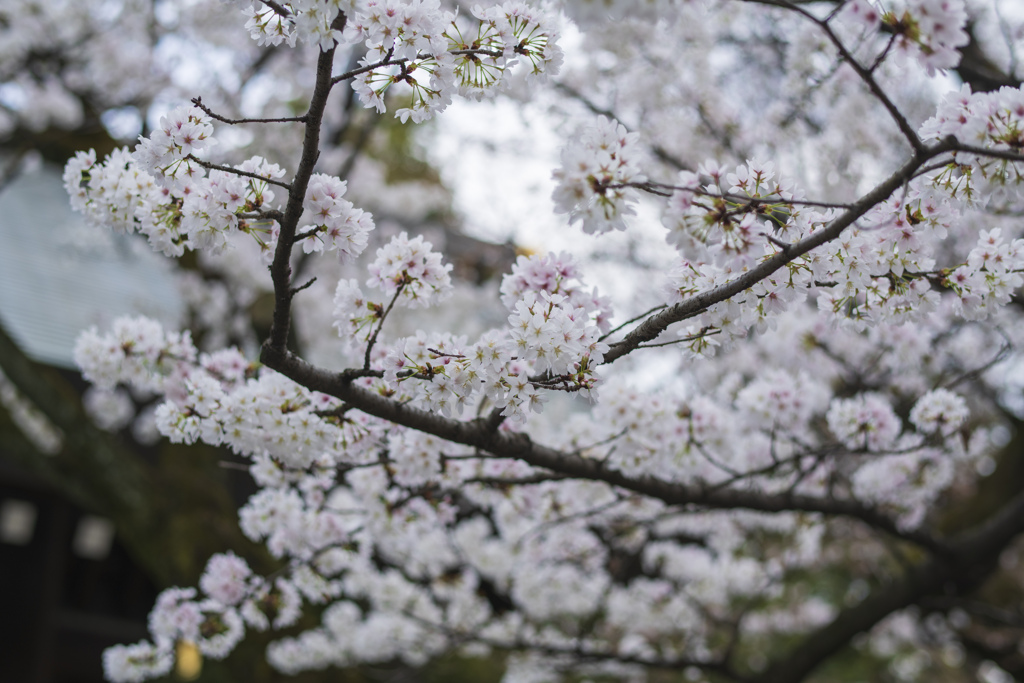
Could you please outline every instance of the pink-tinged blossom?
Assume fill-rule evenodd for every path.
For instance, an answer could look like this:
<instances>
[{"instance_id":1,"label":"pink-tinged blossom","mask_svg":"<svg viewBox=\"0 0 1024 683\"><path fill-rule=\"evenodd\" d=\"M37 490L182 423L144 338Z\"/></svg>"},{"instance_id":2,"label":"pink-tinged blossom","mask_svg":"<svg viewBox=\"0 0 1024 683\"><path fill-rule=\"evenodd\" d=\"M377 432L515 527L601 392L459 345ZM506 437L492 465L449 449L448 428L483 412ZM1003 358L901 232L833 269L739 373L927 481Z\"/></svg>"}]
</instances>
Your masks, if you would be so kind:
<instances>
[{"instance_id":1,"label":"pink-tinged blossom","mask_svg":"<svg viewBox=\"0 0 1024 683\"><path fill-rule=\"evenodd\" d=\"M897 3L884 3L885 9L881 20L894 34L897 53L902 53L913 57L933 76L937 71L956 67L960 60L959 48L965 46L969 41L966 26L968 18L963 0L907 0ZM856 20L857 14L851 11L846 16Z\"/></svg>"},{"instance_id":2,"label":"pink-tinged blossom","mask_svg":"<svg viewBox=\"0 0 1024 683\"><path fill-rule=\"evenodd\" d=\"M196 592L194 588L169 588L161 592L152 611L149 615L148 622L150 632L158 646L168 647L182 639L194 642L198 636L200 626L203 621L202 611L195 600Z\"/></svg>"},{"instance_id":3,"label":"pink-tinged blossom","mask_svg":"<svg viewBox=\"0 0 1024 683\"><path fill-rule=\"evenodd\" d=\"M107 431L116 432L128 425L135 416L136 412L135 405L128 393L122 389L111 390L92 386L83 396L83 407L98 427Z\"/></svg>"},{"instance_id":4,"label":"pink-tinged blossom","mask_svg":"<svg viewBox=\"0 0 1024 683\"><path fill-rule=\"evenodd\" d=\"M359 65L369 66L391 58L400 60L398 65L376 67L352 80L352 86L366 107L374 106L381 114L385 109L384 95L396 82L412 88L412 105L395 113L404 121L411 117L416 123L429 118L449 105L455 89L455 60L448 52L448 41L444 34L455 16L441 9L438 0L414 0L410 2L395 0L368 0L347 22L344 35L347 42L363 41L369 50Z\"/></svg>"},{"instance_id":5,"label":"pink-tinged blossom","mask_svg":"<svg viewBox=\"0 0 1024 683\"><path fill-rule=\"evenodd\" d=\"M264 583L257 587L252 596L245 600L240 610L241 615L247 625L259 631L264 631L269 628L280 629L293 625L300 618L302 599L298 590L288 579L278 578L271 584Z\"/></svg>"},{"instance_id":6,"label":"pink-tinged blossom","mask_svg":"<svg viewBox=\"0 0 1024 683\"><path fill-rule=\"evenodd\" d=\"M791 202L804 198L803 191L789 178L777 177L773 162L754 157L731 172L713 160L707 160L699 168L697 174L686 170L680 173L662 218L662 223L669 230L666 239L688 259L709 261L731 272L739 272L751 268L760 259L773 253L777 246L771 240L793 241L803 236L806 230L799 219L803 217L800 208Z\"/></svg>"},{"instance_id":7,"label":"pink-tinged blossom","mask_svg":"<svg viewBox=\"0 0 1024 683\"><path fill-rule=\"evenodd\" d=\"M216 253L228 247L228 234L239 231L249 234L265 247L278 227L275 221L238 218L243 214L259 207L270 208L275 195L266 180L244 177L215 169L207 178L203 168L190 160L173 161L164 171L160 159L146 157L145 145L141 145L133 155L125 149L116 150L100 163L94 162L94 155L82 153L67 163L64 175L65 186L73 196L72 205L92 223L120 232L140 232L147 236L152 247L168 256L181 256L186 249L202 249ZM253 157L238 165L239 169L270 179L280 178L283 172L276 164L270 164L260 157Z\"/></svg>"},{"instance_id":8,"label":"pink-tinged blossom","mask_svg":"<svg viewBox=\"0 0 1024 683\"><path fill-rule=\"evenodd\" d=\"M927 434L937 433L942 436L948 436L956 432L963 424L970 415L964 398L948 390L939 388L929 392L920 398L915 404L910 413L909 419L919 432Z\"/></svg>"},{"instance_id":9,"label":"pink-tinged blossom","mask_svg":"<svg viewBox=\"0 0 1024 683\"><path fill-rule=\"evenodd\" d=\"M101 335L96 328L91 328L82 333L76 341L74 359L86 378L99 386L110 388L121 382L153 391L167 392L167 382L181 382L189 366L195 361L197 353L189 333L166 332L158 322L140 317L133 318L125 317L115 320L110 333Z\"/></svg>"},{"instance_id":10,"label":"pink-tinged blossom","mask_svg":"<svg viewBox=\"0 0 1024 683\"><path fill-rule=\"evenodd\" d=\"M952 483L954 472L952 458L927 451L912 453L888 455L867 460L852 476L854 494L861 500L874 503L881 503L891 506L900 512L898 523L901 528L913 528L919 525L924 518L926 512L939 493Z\"/></svg>"},{"instance_id":11,"label":"pink-tinged blossom","mask_svg":"<svg viewBox=\"0 0 1024 683\"><path fill-rule=\"evenodd\" d=\"M512 0L486 8L476 5L471 10L472 15L481 21L480 35L484 37L475 41L482 47L503 53L500 61L494 60L493 65L503 76L519 59L527 63L531 74L547 76L557 74L563 60L563 54L557 43L559 36L557 17L549 8L532 6L518 0ZM465 70L479 73L479 67L467 61L462 63ZM463 83L471 85L478 89L483 85L476 79L471 81L463 76ZM485 84L493 86L493 82Z\"/></svg>"},{"instance_id":12,"label":"pink-tinged blossom","mask_svg":"<svg viewBox=\"0 0 1024 683\"><path fill-rule=\"evenodd\" d=\"M375 330L384 310L383 304L371 301L362 291L355 279L340 279L336 288L334 298L333 325L346 348L357 349L366 343Z\"/></svg>"},{"instance_id":13,"label":"pink-tinged blossom","mask_svg":"<svg viewBox=\"0 0 1024 683\"><path fill-rule=\"evenodd\" d=\"M298 36L293 27L292 22L269 7L263 6L259 9L252 3L242 9L243 14L248 17L244 27L248 30L252 39L260 46L276 46L286 43L291 47L295 46Z\"/></svg>"},{"instance_id":14,"label":"pink-tinged blossom","mask_svg":"<svg viewBox=\"0 0 1024 683\"><path fill-rule=\"evenodd\" d=\"M626 226L624 217L636 214L632 207L638 193L627 185L634 183L643 183L646 179L640 172L639 134L627 132L623 125L602 116L591 126L582 129L561 151L561 166L552 173L557 185L553 194L556 213L569 213L570 224L581 220L584 232L598 234L614 230L624 230Z\"/></svg>"},{"instance_id":15,"label":"pink-tinged blossom","mask_svg":"<svg viewBox=\"0 0 1024 683\"><path fill-rule=\"evenodd\" d=\"M758 425L767 429L779 429L792 432L798 432L807 428L808 421L823 405L828 396L828 391L804 373L795 376L779 371L768 371L764 375L748 385L737 394L737 407L744 411Z\"/></svg>"},{"instance_id":16,"label":"pink-tinged blossom","mask_svg":"<svg viewBox=\"0 0 1024 683\"><path fill-rule=\"evenodd\" d=\"M206 601L200 604L204 620L200 626L198 634L194 641L201 654L215 660L223 659L232 651L245 635L244 621L235 608L226 607L215 601Z\"/></svg>"},{"instance_id":17,"label":"pink-tinged blossom","mask_svg":"<svg viewBox=\"0 0 1024 683\"><path fill-rule=\"evenodd\" d=\"M432 251L432 245L420 235L411 239L403 232L377 251L376 258L368 268L371 276L367 283L369 287L379 289L388 300L398 294L397 304L412 308L427 307L442 301L451 295L452 288L449 273L453 267L449 264L443 264L439 253Z\"/></svg>"},{"instance_id":18,"label":"pink-tinged blossom","mask_svg":"<svg viewBox=\"0 0 1024 683\"><path fill-rule=\"evenodd\" d=\"M169 673L174 663L173 650L169 647L160 647L145 641L131 645L117 645L106 649L103 654L103 668L105 678L112 683L140 683L146 680L163 676Z\"/></svg>"},{"instance_id":19,"label":"pink-tinged blossom","mask_svg":"<svg viewBox=\"0 0 1024 683\"><path fill-rule=\"evenodd\" d=\"M826 416L829 428L847 448L858 450L883 451L893 447L902 430L901 422L887 399L877 393L864 393L849 399L833 399Z\"/></svg>"},{"instance_id":20,"label":"pink-tinged blossom","mask_svg":"<svg viewBox=\"0 0 1024 683\"><path fill-rule=\"evenodd\" d=\"M148 137L142 138L133 156L137 164L161 183L172 186L185 180L201 177L205 174L203 168L187 157L206 150L215 143L212 125L203 111L196 106L179 106L161 118L158 126Z\"/></svg>"},{"instance_id":21,"label":"pink-tinged blossom","mask_svg":"<svg viewBox=\"0 0 1024 683\"><path fill-rule=\"evenodd\" d=\"M612 332L610 302L582 280L586 265L565 253L520 257L500 284L502 309L478 326L464 297L421 314L401 308L441 304L453 286L441 257L422 237L398 236L370 258L369 284L352 263L370 240L371 218L350 203L355 187L324 173L309 177L297 233L316 275L339 279L332 306L305 289L291 302L302 347L329 355L343 345L350 371L336 376L340 361L316 375L317 393L229 348L200 355L189 339L141 318L84 333L75 355L105 400L91 399L111 422L127 385L158 407L154 421L169 439L223 446L245 460L259 490L240 511L241 530L280 560L280 572L260 578L233 554L213 557L198 586L161 593L150 622L154 643L112 648L106 655L108 678L130 682L167 672L175 643L191 639L209 659L225 656L248 629L284 628L298 623L303 601L322 606L319 626L271 645L267 658L282 672L398 660L415 667L477 637L505 651L589 652L641 661L717 661L723 631L745 607L737 646L808 632L831 620L851 596L817 594L812 580L824 565L860 572L886 552L860 521L836 543L847 522L794 510L719 510L722 499L862 505L888 534L920 523L955 479L960 483L997 445L978 425L1001 419L1013 382L985 369L1017 331L1007 303L1023 285L1024 245L1016 231L1024 107L1020 89L950 93L920 130L927 144L950 136L1007 156L918 152L919 174L899 170L887 193L861 194L907 161L891 117L820 31L798 32L797 15L775 8L613 0L600 6L630 19L586 36L582 50L599 57L564 82L592 104L627 115L662 161L689 168L709 153L723 156L643 188L664 197L667 240L684 255L659 296L642 280L624 324ZM260 44L334 46L338 40L368 51L353 86L364 103L385 111L392 91L400 121L423 121L446 107L455 93L484 98L504 87L520 96L514 69L548 75L560 60L553 14L516 2L475 8L455 18L436 0L290 0L275 10L238 0ZM142 232L165 255L200 248L198 264L236 287L261 289L259 263L227 253L241 235L255 240L267 262L282 231L285 170L257 156L234 167L257 178L201 166L188 156L206 154L208 117L188 107L173 111L134 153L80 154L65 167L65 182L77 211L117 232ZM872 62L882 48L932 69L949 68L964 40L963 3L956 0L849 0L827 17L828 25L887 92L899 77L895 103L914 121L934 94L915 71ZM641 184L639 139L603 118L566 144L555 197L560 209L591 233L623 228ZM444 204L404 200L365 156L350 176L361 198L416 227ZM230 310L251 305L255 292L228 302L225 296L190 297L211 350L228 335L249 341ZM775 67L745 53L766 40L783 50L779 93L750 91L758 107L736 107L726 93ZM574 662L543 654L509 658L508 678L541 679ZM698 487L713 506L671 506L638 490ZM294 103L311 79L297 78L269 96L268 112ZM295 128L258 125L261 148L288 148ZM645 337L636 353L602 368L610 333L609 342ZM637 229L628 254L657 264L665 256ZM438 328L497 326L476 337L416 330L426 316ZM562 409L555 392L594 398L595 410ZM372 416L380 413L468 442L456 443ZM615 477L562 478L559 461ZM641 373L643 390L600 374ZM939 388L970 372L963 397ZM529 436L533 450L487 450ZM337 250L345 265L317 263L317 253ZM320 163L337 167L325 136ZM331 28L340 11L348 18L345 36ZM636 675L618 667L580 675ZM641 358L671 358L648 372ZM697 77L676 80L674 70L693 67ZM749 275L764 263L773 271L755 281ZM815 187L814 201L806 201L800 182ZM621 245L604 235L609 253Z\"/></svg>"},{"instance_id":22,"label":"pink-tinged blossom","mask_svg":"<svg viewBox=\"0 0 1024 683\"><path fill-rule=\"evenodd\" d=\"M310 179L303 204L306 219L312 222L299 228L299 233L307 236L301 242L304 253L336 251L341 262L348 262L359 256L367 245L368 235L375 227L371 216L343 198L348 184L335 177L322 174L314 174Z\"/></svg>"},{"instance_id":23,"label":"pink-tinged blossom","mask_svg":"<svg viewBox=\"0 0 1024 683\"><path fill-rule=\"evenodd\" d=\"M977 320L987 317L1010 300L1016 290L1024 284L1024 239L1017 239L1007 243L1003 238L1001 228L997 228L987 231L981 230L976 247L968 254L966 263L954 269L946 276L946 280L958 297L956 309L958 313L968 320Z\"/></svg>"},{"instance_id":24,"label":"pink-tinged blossom","mask_svg":"<svg viewBox=\"0 0 1024 683\"><path fill-rule=\"evenodd\" d=\"M447 107L456 93L479 99L495 93L507 82L507 75L521 60L533 77L555 74L562 63L562 53L557 44L559 33L551 12L513 1L483 9L477 6L471 11L477 25L465 16L458 17L440 8L438 0L416 0L409 2L394 0L369 0L349 17L343 39L353 43L363 41L368 49L359 66L370 68L352 79L352 87L366 107L374 107L380 114L387 110L386 95L396 85L412 97L410 105L396 110L395 116L404 122L410 119L416 123L429 119Z\"/></svg>"},{"instance_id":25,"label":"pink-tinged blossom","mask_svg":"<svg viewBox=\"0 0 1024 683\"><path fill-rule=\"evenodd\" d=\"M868 31L874 31L880 26L882 14L878 8L869 0L846 0L838 16L843 20L858 26L863 30Z\"/></svg>"},{"instance_id":26,"label":"pink-tinged blossom","mask_svg":"<svg viewBox=\"0 0 1024 683\"><path fill-rule=\"evenodd\" d=\"M923 123L919 131L923 139L936 140L951 136L968 145L1016 154L1024 143L1024 93L1018 88L1004 86L997 91L973 93L966 83L959 91L947 94L938 106L936 115ZM1003 201L1006 197L1018 195L1022 170L1019 162L968 154L959 154L956 163L950 163L931 176L932 183L939 191L969 206L977 202L983 204Z\"/></svg>"},{"instance_id":27,"label":"pink-tinged blossom","mask_svg":"<svg viewBox=\"0 0 1024 683\"><path fill-rule=\"evenodd\" d=\"M248 580L252 573L246 562L232 552L217 554L211 557L203 574L200 578L199 585L202 591L211 598L226 606L232 606L237 604L248 594Z\"/></svg>"}]
</instances>

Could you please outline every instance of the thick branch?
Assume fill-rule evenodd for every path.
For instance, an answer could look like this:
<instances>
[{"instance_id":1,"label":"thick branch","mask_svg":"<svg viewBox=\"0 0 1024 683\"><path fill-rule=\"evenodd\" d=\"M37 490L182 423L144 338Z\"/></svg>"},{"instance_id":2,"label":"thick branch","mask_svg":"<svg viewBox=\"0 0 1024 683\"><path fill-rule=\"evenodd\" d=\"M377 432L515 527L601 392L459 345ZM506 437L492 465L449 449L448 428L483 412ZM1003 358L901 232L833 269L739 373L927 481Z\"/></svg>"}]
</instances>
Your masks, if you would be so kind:
<instances>
[{"instance_id":1,"label":"thick branch","mask_svg":"<svg viewBox=\"0 0 1024 683\"><path fill-rule=\"evenodd\" d=\"M298 223L303 211L303 204L309 181L319 156L320 135L324 114L332 85L332 71L335 48L319 52L314 90L309 109L304 116L306 127L300 161L290 188L283 218L280 222L280 232L273 262L270 268L275 294L275 306L270 335L265 344L280 349L286 348L290 324L290 308L292 296L290 259ZM346 21L345 13L339 13L331 27L342 31Z\"/></svg>"},{"instance_id":2,"label":"thick branch","mask_svg":"<svg viewBox=\"0 0 1024 683\"><path fill-rule=\"evenodd\" d=\"M811 635L792 652L772 665L763 675L755 679L759 683L798 683L829 657L846 645L857 634L868 630L894 611L916 604L933 595L957 596L969 592L987 578L998 565L998 558L1009 542L1024 530L1024 493L1020 493L992 518L952 540L947 555L934 558L914 568L899 580L880 589L861 603L840 613L829 625Z\"/></svg>"},{"instance_id":3,"label":"thick branch","mask_svg":"<svg viewBox=\"0 0 1024 683\"><path fill-rule=\"evenodd\" d=\"M854 501L820 498L792 493L772 494L749 490L723 489L668 482L650 476L629 477L598 460L560 451L535 443L525 434L490 430L486 417L467 422L450 419L400 403L353 384L357 372L332 373L313 366L292 353L264 345L262 358L265 364L310 389L332 395L370 415L456 443L471 446L499 457L519 459L529 464L572 478L605 482L613 486L649 496L674 506L693 505L717 509L741 508L769 512L799 511L854 518L891 535L917 544L939 554L947 552L944 543L925 532L900 530L892 519L878 511Z\"/></svg>"}]
</instances>

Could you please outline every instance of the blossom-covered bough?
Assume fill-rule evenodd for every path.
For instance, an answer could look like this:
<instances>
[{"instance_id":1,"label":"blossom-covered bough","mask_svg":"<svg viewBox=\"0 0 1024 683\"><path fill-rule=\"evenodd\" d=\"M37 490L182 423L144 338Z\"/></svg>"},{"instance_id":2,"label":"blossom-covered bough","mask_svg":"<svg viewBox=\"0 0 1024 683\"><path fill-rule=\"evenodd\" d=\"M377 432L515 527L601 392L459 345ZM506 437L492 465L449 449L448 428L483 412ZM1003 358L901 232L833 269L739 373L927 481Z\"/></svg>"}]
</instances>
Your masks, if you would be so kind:
<instances>
[{"instance_id":1,"label":"blossom-covered bough","mask_svg":"<svg viewBox=\"0 0 1024 683\"><path fill-rule=\"evenodd\" d=\"M508 2L457 14L432 1L239 3L259 45L308 44L316 53L315 76L303 115L228 119L199 99L168 112L133 152L80 153L65 169L72 204L97 224L144 235L164 255L250 253L240 270L269 266L274 315L256 362L235 348L199 350L189 336L137 317L82 334L75 353L86 378L104 390L124 384L165 397L154 419L170 440L225 445L248 459L259 490L240 511L241 529L283 563L273 576L260 576L234 553L214 556L197 587L162 592L150 619L151 641L107 650L104 667L111 681L138 681L168 672L177 641L192 641L209 657L226 657L248 629L290 628L307 604L320 611L322 626L280 638L267 651L272 665L285 672L370 662L422 663L449 651L506 653L508 681L594 675L633 680L649 669L683 670L687 680L802 681L862 634L902 679L963 666L971 599L998 572L1021 593L1018 537L1024 529L1024 494L1018 492L979 524L948 523L996 452L1013 410L1024 249L1019 233L1024 96L1019 89L935 95L942 70L954 68L967 41L968 7L962 1L842 2L611 3L606 10L630 17L611 26L585 2L564 7L593 42L581 51L597 65L563 75L570 105L591 110L562 150L554 194L555 210L602 239L637 229L641 203L661 201L662 235L679 256L653 289L638 285L642 313L613 328L612 300L585 284L585 262L567 253L521 256L500 284L506 324L489 330L402 330L402 319L426 307L443 321L460 286L429 240L396 230L382 242L374 218L349 197L349 182L325 171L323 130L334 90L349 86L365 106L419 123L442 112L458 94L479 99L558 71L558 9ZM215 146L220 124L299 128L301 150L293 173L259 155L236 164ZM771 57L792 77L776 102L750 91L746 109L726 105ZM298 319L333 334L333 361L315 362L296 350ZM652 362L666 368L655 390L631 389L630 374ZM700 64L678 58L679 33L694 59L713 47L721 59ZM309 305L330 277L334 308ZM591 77L611 53L617 65L604 80Z\"/></svg>"}]
</instances>

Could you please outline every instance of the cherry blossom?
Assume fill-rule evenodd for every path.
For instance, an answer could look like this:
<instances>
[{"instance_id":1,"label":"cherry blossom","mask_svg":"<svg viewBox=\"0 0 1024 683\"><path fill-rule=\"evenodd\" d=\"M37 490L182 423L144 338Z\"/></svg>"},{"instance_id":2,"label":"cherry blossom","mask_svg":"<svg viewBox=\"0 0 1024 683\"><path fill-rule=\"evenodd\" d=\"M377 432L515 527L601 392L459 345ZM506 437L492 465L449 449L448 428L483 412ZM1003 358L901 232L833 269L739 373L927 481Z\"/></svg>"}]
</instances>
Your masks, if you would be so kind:
<instances>
[{"instance_id":1,"label":"cherry blossom","mask_svg":"<svg viewBox=\"0 0 1024 683\"><path fill-rule=\"evenodd\" d=\"M678 3L622 1L544 6L509 1L458 12L437 0L237 2L232 12L245 51L273 45L288 63L259 74L276 88L241 87L214 106L198 99L166 112L133 151L79 152L64 169L71 204L93 224L144 236L162 254L193 259L228 283L199 298L211 335L182 333L147 318L123 318L81 334L74 355L112 429L130 390L155 396L152 423L170 441L225 447L246 463L257 489L238 511L242 534L265 546L279 569L263 576L234 553L214 555L195 588L166 589L149 616L151 641L109 649L104 662L110 681L138 681L167 673L176 643L189 640L210 658L228 657L248 629L277 631L315 614L267 649L269 663L284 673L369 663L418 665L450 653L506 652L505 680L642 679L649 668L681 670L688 679L802 680L863 631L870 650L908 678L952 676L925 630L942 631L946 645L962 635L946 602L981 600L973 590L991 576L1019 584L1020 497L986 522L952 532L948 520L973 493L1019 413L1019 290L1024 284L1020 226L1024 97L1016 86L981 92L938 75L971 57L967 42L999 27L976 3L958 0ZM523 249L499 283L476 289L461 278L458 251L433 224L452 220L443 199L386 178L373 137L352 143L365 111L335 105L354 95L366 108L395 111L394 127L439 116L458 95L540 101L570 134L559 150L552 200L573 252ZM258 297L274 304L266 339L239 342L225 323L232 305L247 312ZM900 610L916 604L947 622ZM822 634L837 634L835 648L817 648ZM493 168L485 179L503 188L503 170Z\"/></svg>"}]
</instances>

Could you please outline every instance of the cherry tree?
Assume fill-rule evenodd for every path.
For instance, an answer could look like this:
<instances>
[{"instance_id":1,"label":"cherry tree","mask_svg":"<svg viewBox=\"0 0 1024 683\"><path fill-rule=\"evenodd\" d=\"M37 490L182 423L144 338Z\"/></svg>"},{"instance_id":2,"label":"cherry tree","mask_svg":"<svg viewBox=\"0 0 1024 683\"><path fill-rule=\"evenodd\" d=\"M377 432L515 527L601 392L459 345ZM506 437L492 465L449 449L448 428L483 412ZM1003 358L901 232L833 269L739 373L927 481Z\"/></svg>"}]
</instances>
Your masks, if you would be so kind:
<instances>
[{"instance_id":1,"label":"cherry tree","mask_svg":"<svg viewBox=\"0 0 1024 683\"><path fill-rule=\"evenodd\" d=\"M138 69L164 70L154 84L87 65L118 61L87 36L113 29L84 23L54 37L26 30L22 42L54 40L84 68L28 79L6 121L13 128L48 115L78 126L88 101L112 111L146 100L139 144L103 155L79 151L63 176L74 207L100 228L142 235L156 251L218 275L193 287L200 339L140 317L83 332L75 351L99 416L132 412L124 388L161 397L150 423L170 441L225 446L247 460L258 490L238 512L242 531L280 562L265 575L233 552L212 556L197 586L164 590L150 616L151 640L108 649L103 662L110 681L137 681L166 674L181 640L212 658L227 657L248 631L284 630L266 655L283 673L396 660L415 667L448 652L505 655L508 682L588 676L635 681L664 669L690 680L772 681L837 680L851 656L879 660L899 680L1006 680L1021 671L1023 495L1017 486L975 511L1021 415L1020 304L1024 250L1020 229L1024 96L1014 82L1022 29L1011 4L937 0L814 2L755 0L526 4L516 1L457 9L438 0L241 2L121 8ZM457 97L545 105L565 135L552 176L554 209L578 250L521 255L494 290L455 277L439 240L419 229L447 200L422 182L389 180L383 164L363 153L377 113L410 127L444 115ZM265 335L248 316L261 290L273 303ZM615 279L600 266L602 250L630 274ZM211 57L199 67L181 56L200 43ZM319 626L297 629L302 613L316 614ZM11 16L45 26L44 13Z\"/></svg>"}]
</instances>

